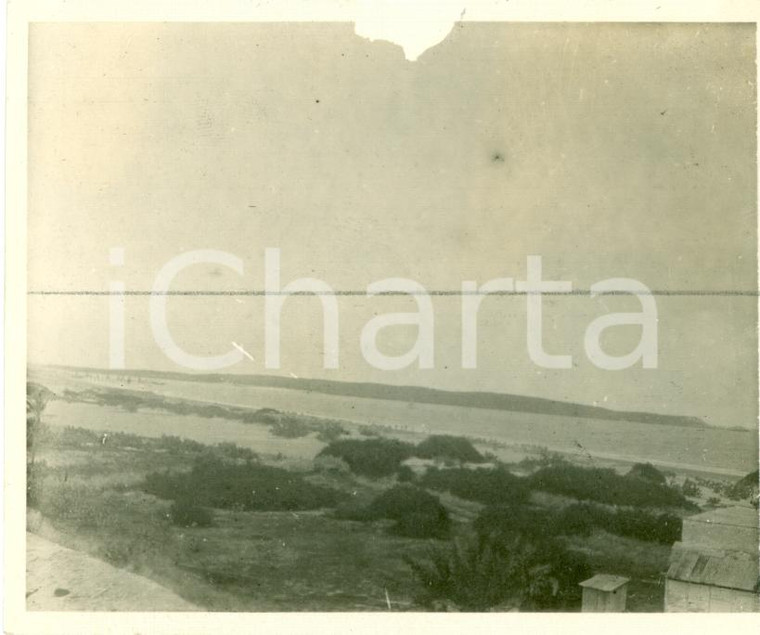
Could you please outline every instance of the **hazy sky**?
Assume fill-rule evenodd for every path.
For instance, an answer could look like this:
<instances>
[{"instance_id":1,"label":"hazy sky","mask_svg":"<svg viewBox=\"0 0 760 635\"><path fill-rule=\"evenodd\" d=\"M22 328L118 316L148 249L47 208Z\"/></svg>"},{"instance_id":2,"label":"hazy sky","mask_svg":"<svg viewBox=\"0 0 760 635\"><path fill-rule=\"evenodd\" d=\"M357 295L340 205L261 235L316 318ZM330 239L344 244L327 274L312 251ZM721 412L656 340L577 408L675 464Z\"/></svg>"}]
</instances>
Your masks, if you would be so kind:
<instances>
[{"instance_id":1,"label":"hazy sky","mask_svg":"<svg viewBox=\"0 0 760 635\"><path fill-rule=\"evenodd\" d=\"M176 278L175 290L263 289L264 248L281 248L283 283L304 275L323 279L336 289L363 291L373 280L410 277L429 289L458 290L463 280L525 279L527 254L542 255L545 279L569 280L580 290L604 278L631 277L656 290L754 291L757 287L755 85L755 34L753 25L463 25L413 63L395 45L359 39L350 24L78 25L33 25L30 35L29 120L29 289L106 291L110 280L123 280L129 290L147 290L166 261L192 249L219 249L235 254L245 262L245 275L214 265L192 267ZM323 370L320 305L314 298L289 299L283 311L282 374L520 393L625 408L699 416L716 425L754 425L757 408L757 297L747 296L659 296L659 369L610 372L595 368L583 353L583 332L591 320L610 311L639 310L635 297L545 299L545 349L574 356L574 369L553 371L536 367L526 354L525 297L487 298L481 308L479 368L461 369L460 298L435 297L436 368L378 371L361 358L360 329L374 314L415 309L410 298L340 298L341 369ZM31 296L29 348L30 361L104 367L108 362L108 299L101 296ZM176 341L193 354L220 354L238 342L253 354L231 372L263 373L263 300L257 297L171 297L168 319ZM146 297L127 300L127 367L178 370L151 339ZM603 340L610 353L625 354L638 342L639 328L620 328ZM383 333L382 350L402 354L414 340L415 330L401 327ZM125 247L124 267L109 266L109 247Z\"/></svg>"}]
</instances>

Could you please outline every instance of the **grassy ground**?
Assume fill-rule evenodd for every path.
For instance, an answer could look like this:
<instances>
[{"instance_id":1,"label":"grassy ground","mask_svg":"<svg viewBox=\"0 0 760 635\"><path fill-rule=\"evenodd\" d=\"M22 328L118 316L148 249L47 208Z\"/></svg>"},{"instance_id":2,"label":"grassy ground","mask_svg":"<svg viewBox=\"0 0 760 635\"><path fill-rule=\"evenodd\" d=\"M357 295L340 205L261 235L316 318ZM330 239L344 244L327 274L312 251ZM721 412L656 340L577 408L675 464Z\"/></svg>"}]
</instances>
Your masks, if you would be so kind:
<instances>
[{"instance_id":1,"label":"grassy ground","mask_svg":"<svg viewBox=\"0 0 760 635\"><path fill-rule=\"evenodd\" d=\"M418 590L404 557L422 558L436 541L410 539L392 535L385 522L363 523L333 518L331 510L270 512L214 510L213 527L181 528L170 523L170 502L142 493L140 485L146 474L161 470L187 470L199 456L211 454L233 460L250 458L301 472L310 483L333 488L363 504L394 484L394 477L374 480L340 472L316 471L311 461L256 456L229 443L213 447L172 438L154 438L98 432L59 428L40 444L36 458L41 467L38 508L42 516L31 529L63 545L84 552L159 582L190 602L210 611L387 610L389 601L393 610L421 610L413 602ZM634 611L661 611L669 547L620 537L598 531L590 537L573 539L573 547L587 554L595 571L630 576L628 609ZM459 528L472 521L483 506L444 493L439 496ZM533 502L554 508L558 502L549 495L534 493Z\"/></svg>"},{"instance_id":2,"label":"grassy ground","mask_svg":"<svg viewBox=\"0 0 760 635\"><path fill-rule=\"evenodd\" d=\"M251 512L214 510L214 526L207 528L175 528L169 520L170 503L140 492L139 484L146 473L158 469L187 469L197 453L197 449L167 451L158 439L136 449L134 440L121 445L92 443L84 434L78 441L49 445L39 452L37 460L45 462L38 508L43 517L31 528L44 536L164 584L185 599L209 610L229 611L270 610L388 610L388 596L394 611L411 607L415 587L403 555L422 556L431 542L392 536L382 523L362 523L334 519L324 512ZM312 475L312 481L333 485L366 501L383 486L344 476Z\"/></svg>"},{"instance_id":3,"label":"grassy ground","mask_svg":"<svg viewBox=\"0 0 760 635\"><path fill-rule=\"evenodd\" d=\"M665 574L667 570L671 546L613 535L603 531L595 531L590 537L574 538L572 542L575 548L587 554L594 571L612 573L630 578L626 609L631 612L663 612Z\"/></svg>"}]
</instances>

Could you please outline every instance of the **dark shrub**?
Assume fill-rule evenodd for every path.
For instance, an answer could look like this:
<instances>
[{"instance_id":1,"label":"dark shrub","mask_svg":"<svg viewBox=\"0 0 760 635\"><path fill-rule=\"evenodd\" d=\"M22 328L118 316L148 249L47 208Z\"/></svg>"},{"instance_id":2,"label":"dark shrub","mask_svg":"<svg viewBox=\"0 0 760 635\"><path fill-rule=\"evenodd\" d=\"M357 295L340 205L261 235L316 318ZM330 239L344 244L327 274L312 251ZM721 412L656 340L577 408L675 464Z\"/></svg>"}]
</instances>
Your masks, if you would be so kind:
<instances>
[{"instance_id":1,"label":"dark shrub","mask_svg":"<svg viewBox=\"0 0 760 635\"><path fill-rule=\"evenodd\" d=\"M646 541L658 542L664 544L672 544L681 539L682 527L682 519L672 514L663 514L657 515L639 510L617 510L610 523L605 529L613 533Z\"/></svg>"},{"instance_id":2,"label":"dark shrub","mask_svg":"<svg viewBox=\"0 0 760 635\"><path fill-rule=\"evenodd\" d=\"M373 500L367 509L367 519L389 519L397 521L393 531L401 535L417 538L442 538L447 535L450 527L450 520L447 510L440 502L438 498L423 490L410 485L405 484L396 486L386 491Z\"/></svg>"},{"instance_id":3,"label":"dark shrub","mask_svg":"<svg viewBox=\"0 0 760 635\"><path fill-rule=\"evenodd\" d=\"M478 452L467 438L447 435L433 435L418 444L414 454L420 458L431 459L448 459L461 462L480 463L485 461L484 457Z\"/></svg>"},{"instance_id":4,"label":"dark shrub","mask_svg":"<svg viewBox=\"0 0 760 635\"><path fill-rule=\"evenodd\" d=\"M682 520L673 514L655 514L639 509L611 509L588 503L570 505L559 511L551 511L526 505L508 505L492 506L483 510L473 524L480 537L490 536L504 539L515 536L529 536L532 541L547 541L559 536L577 535L589 536L595 527L614 534L647 541L671 544L681 539Z\"/></svg>"},{"instance_id":5,"label":"dark shrub","mask_svg":"<svg viewBox=\"0 0 760 635\"><path fill-rule=\"evenodd\" d=\"M360 440L348 439L335 441L323 449L318 456L335 456L343 459L349 466L354 473L372 477L378 477L389 476L398 471L401 462L413 455L414 445L393 439L373 438Z\"/></svg>"},{"instance_id":6,"label":"dark shrub","mask_svg":"<svg viewBox=\"0 0 760 635\"><path fill-rule=\"evenodd\" d=\"M483 469L469 469L465 468L445 469L430 468L419 480L421 486L439 491L446 491L461 498L487 504L500 504L524 502L528 499L530 492L524 479L513 475L503 468Z\"/></svg>"},{"instance_id":7,"label":"dark shrub","mask_svg":"<svg viewBox=\"0 0 760 635\"><path fill-rule=\"evenodd\" d=\"M674 507L695 508L677 489L638 478L630 478L618 475L613 469L589 468L566 464L542 468L528 478L532 488L582 500L586 500L609 504L642 507Z\"/></svg>"},{"instance_id":8,"label":"dark shrub","mask_svg":"<svg viewBox=\"0 0 760 635\"><path fill-rule=\"evenodd\" d=\"M558 514L557 525L559 532L565 535L571 535L588 536L592 533L594 526L593 506L586 504L574 504L566 507Z\"/></svg>"},{"instance_id":9,"label":"dark shrub","mask_svg":"<svg viewBox=\"0 0 760 635\"><path fill-rule=\"evenodd\" d=\"M176 500L193 499L197 505L216 508L271 511L316 509L335 505L341 496L334 490L311 484L300 476L283 469L251 463L241 464L230 464L213 457L204 457L197 461L189 473L152 473L147 475L143 484L144 491L164 499Z\"/></svg>"},{"instance_id":10,"label":"dark shrub","mask_svg":"<svg viewBox=\"0 0 760 635\"><path fill-rule=\"evenodd\" d=\"M173 524L177 526L190 528L193 527L208 527L212 525L213 516L209 510L197 505L189 499L181 499L173 503L170 509L170 517Z\"/></svg>"},{"instance_id":11,"label":"dark shrub","mask_svg":"<svg viewBox=\"0 0 760 635\"><path fill-rule=\"evenodd\" d=\"M387 518L396 520L406 515L414 512L429 513L438 511L442 506L438 498L422 489L407 484L403 484L392 487L376 497L369 506L373 516L377 518Z\"/></svg>"},{"instance_id":12,"label":"dark shrub","mask_svg":"<svg viewBox=\"0 0 760 635\"><path fill-rule=\"evenodd\" d=\"M397 472L397 480L402 483L410 483L414 481L416 477L415 472L409 466L405 465L401 465Z\"/></svg>"},{"instance_id":13,"label":"dark shrub","mask_svg":"<svg viewBox=\"0 0 760 635\"><path fill-rule=\"evenodd\" d=\"M593 575L593 570L585 554L564 548L560 543L553 541L543 547L536 558L540 562L533 570L533 578L520 608L524 611L558 611L579 610L582 602L582 590L579 584Z\"/></svg>"},{"instance_id":14,"label":"dark shrub","mask_svg":"<svg viewBox=\"0 0 760 635\"><path fill-rule=\"evenodd\" d=\"M666 476L650 463L636 463L627 474L628 477L637 478L661 485L666 485Z\"/></svg>"},{"instance_id":15,"label":"dark shrub","mask_svg":"<svg viewBox=\"0 0 760 635\"><path fill-rule=\"evenodd\" d=\"M415 600L426 606L434 606L435 602L450 602L463 611L485 611L501 603L509 596L515 594L518 581L514 579L520 563L519 554L514 557L499 544L471 541L457 541L449 547L431 550L427 559L417 560L406 555L405 559L419 585L419 594Z\"/></svg>"},{"instance_id":16,"label":"dark shrub","mask_svg":"<svg viewBox=\"0 0 760 635\"><path fill-rule=\"evenodd\" d=\"M448 537L450 529L450 521L448 514L443 507L440 512L434 513L425 513L413 512L398 519L392 531L401 536L412 538L426 539L431 538L444 539Z\"/></svg>"},{"instance_id":17,"label":"dark shrub","mask_svg":"<svg viewBox=\"0 0 760 635\"><path fill-rule=\"evenodd\" d=\"M336 475L341 474L347 474L351 471L348 465L343 459L333 456L317 456L313 462L314 471L324 473L331 473Z\"/></svg>"},{"instance_id":18,"label":"dark shrub","mask_svg":"<svg viewBox=\"0 0 760 635\"><path fill-rule=\"evenodd\" d=\"M586 504L573 504L562 510L557 521L558 532L567 535L571 534L588 535L592 528L596 527L617 535L666 544L671 544L681 539L682 519L670 513L655 514L639 509L609 509L598 505Z\"/></svg>"},{"instance_id":19,"label":"dark shrub","mask_svg":"<svg viewBox=\"0 0 760 635\"><path fill-rule=\"evenodd\" d=\"M431 550L428 560L415 560L409 557L405 558L420 586L418 601L427 606L440 602L453 603L457 608L467 611L484 611L497 606L506 606L527 610L565 610L578 607L580 603L578 583L590 575L590 568L583 555L568 552L556 543L538 546L518 536L506 541L490 536L479 536L465 541L458 541L449 547Z\"/></svg>"},{"instance_id":20,"label":"dark shrub","mask_svg":"<svg viewBox=\"0 0 760 635\"><path fill-rule=\"evenodd\" d=\"M759 486L760 473L756 470L748 474L727 489L727 494L730 499L737 500L751 498L756 505Z\"/></svg>"},{"instance_id":21,"label":"dark shrub","mask_svg":"<svg viewBox=\"0 0 760 635\"><path fill-rule=\"evenodd\" d=\"M556 521L557 514L544 509L531 506L519 505L496 505L485 508L475 520L473 526L480 539L492 538L511 540L515 537L524 536L529 537L533 541L541 541L555 536L559 531Z\"/></svg>"}]
</instances>

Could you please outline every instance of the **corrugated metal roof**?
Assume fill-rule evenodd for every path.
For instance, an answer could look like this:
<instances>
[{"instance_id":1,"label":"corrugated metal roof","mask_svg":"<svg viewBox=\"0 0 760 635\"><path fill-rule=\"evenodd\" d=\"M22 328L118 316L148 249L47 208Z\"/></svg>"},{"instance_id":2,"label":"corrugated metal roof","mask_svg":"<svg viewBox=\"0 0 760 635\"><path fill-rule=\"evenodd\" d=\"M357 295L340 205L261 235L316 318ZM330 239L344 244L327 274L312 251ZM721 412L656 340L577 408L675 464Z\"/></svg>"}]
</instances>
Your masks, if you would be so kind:
<instances>
[{"instance_id":1,"label":"corrugated metal roof","mask_svg":"<svg viewBox=\"0 0 760 635\"><path fill-rule=\"evenodd\" d=\"M580 586L609 592L615 590L629 582L629 578L608 574L598 574L587 580L580 583Z\"/></svg>"},{"instance_id":2,"label":"corrugated metal roof","mask_svg":"<svg viewBox=\"0 0 760 635\"><path fill-rule=\"evenodd\" d=\"M749 591L757 591L760 584L760 568L757 557L741 551L731 551L692 549L684 547L680 542L675 544L671 555L670 566L667 574L668 578L681 581Z\"/></svg>"}]
</instances>

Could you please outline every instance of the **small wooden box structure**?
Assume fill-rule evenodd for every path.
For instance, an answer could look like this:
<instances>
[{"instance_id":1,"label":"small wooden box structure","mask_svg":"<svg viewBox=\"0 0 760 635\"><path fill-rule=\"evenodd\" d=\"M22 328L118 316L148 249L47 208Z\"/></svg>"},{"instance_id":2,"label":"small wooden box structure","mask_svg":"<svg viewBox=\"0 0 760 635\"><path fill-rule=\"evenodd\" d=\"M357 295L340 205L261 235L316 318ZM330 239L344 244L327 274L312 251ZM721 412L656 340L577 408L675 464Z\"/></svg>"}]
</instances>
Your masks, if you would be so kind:
<instances>
[{"instance_id":1,"label":"small wooden box structure","mask_svg":"<svg viewBox=\"0 0 760 635\"><path fill-rule=\"evenodd\" d=\"M624 612L626 605L628 578L609 574L599 574L579 584L583 588L582 597L582 612Z\"/></svg>"}]
</instances>

